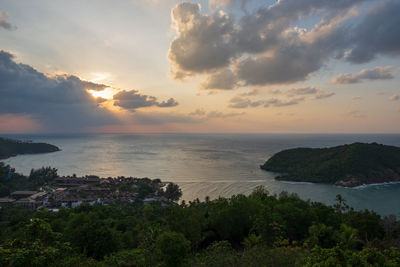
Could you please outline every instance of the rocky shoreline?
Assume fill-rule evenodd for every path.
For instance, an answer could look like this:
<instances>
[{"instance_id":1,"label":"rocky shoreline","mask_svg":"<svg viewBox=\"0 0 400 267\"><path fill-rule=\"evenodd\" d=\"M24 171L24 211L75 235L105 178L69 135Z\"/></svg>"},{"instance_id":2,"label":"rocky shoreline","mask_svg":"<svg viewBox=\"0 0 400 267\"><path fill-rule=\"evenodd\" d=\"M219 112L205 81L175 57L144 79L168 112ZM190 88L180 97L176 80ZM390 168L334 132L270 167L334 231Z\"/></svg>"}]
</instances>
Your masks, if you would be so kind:
<instances>
[{"instance_id":1,"label":"rocky shoreline","mask_svg":"<svg viewBox=\"0 0 400 267\"><path fill-rule=\"evenodd\" d=\"M344 187L356 187L364 185L375 184L391 183L396 182L400 182L400 175L393 171L393 170L389 169L389 170L382 171L380 174L375 177L349 177L344 180L338 181L333 185Z\"/></svg>"}]
</instances>

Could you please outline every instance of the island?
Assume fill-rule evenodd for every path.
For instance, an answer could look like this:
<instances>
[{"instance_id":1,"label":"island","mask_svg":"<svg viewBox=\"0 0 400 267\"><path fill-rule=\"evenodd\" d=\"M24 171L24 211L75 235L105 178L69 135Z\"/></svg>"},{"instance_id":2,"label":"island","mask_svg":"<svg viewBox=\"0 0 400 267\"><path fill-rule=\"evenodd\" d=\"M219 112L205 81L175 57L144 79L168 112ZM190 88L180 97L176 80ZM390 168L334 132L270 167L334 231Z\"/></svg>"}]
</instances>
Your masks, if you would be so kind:
<instances>
[{"instance_id":1,"label":"island","mask_svg":"<svg viewBox=\"0 0 400 267\"><path fill-rule=\"evenodd\" d=\"M333 184L345 187L355 187L367 184L374 184L392 182L400 182L400 148L398 147L373 143L354 143L327 148L295 148L282 151L274 155L259 167L264 170L281 174L275 178L278 180Z\"/></svg>"},{"instance_id":2,"label":"island","mask_svg":"<svg viewBox=\"0 0 400 267\"><path fill-rule=\"evenodd\" d=\"M0 159L4 159L18 155L27 154L32 154L47 153L59 151L61 150L58 147L50 144L44 143L37 143L26 141L22 141L0 137Z\"/></svg>"}]
</instances>

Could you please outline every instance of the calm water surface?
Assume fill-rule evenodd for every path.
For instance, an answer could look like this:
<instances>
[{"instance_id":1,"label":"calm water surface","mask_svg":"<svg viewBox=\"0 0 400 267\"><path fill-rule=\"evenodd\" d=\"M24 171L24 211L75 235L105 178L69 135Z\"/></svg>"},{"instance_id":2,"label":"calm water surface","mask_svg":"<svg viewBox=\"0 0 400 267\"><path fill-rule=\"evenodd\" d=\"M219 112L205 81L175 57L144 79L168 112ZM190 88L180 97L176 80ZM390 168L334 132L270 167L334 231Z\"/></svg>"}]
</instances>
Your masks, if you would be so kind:
<instances>
[{"instance_id":1,"label":"calm water surface","mask_svg":"<svg viewBox=\"0 0 400 267\"><path fill-rule=\"evenodd\" d=\"M31 168L50 166L57 168L60 175L70 175L74 173L78 175L94 174L102 177L115 176L127 176L157 178L179 184L183 191L183 199L190 200L197 198L202 200L207 196L214 198L221 196L227 197L240 193L249 194L257 185L263 185L272 193L278 193L282 191L295 192L302 198L332 204L337 194L342 194L351 206L357 209L372 209L383 215L392 214L400 217L400 184L371 186L354 189L318 184L281 182L274 180L274 174L260 170L259 166L275 153L287 148L302 147L324 147L356 142L376 142L384 144L400 146L400 135L288 135L270 134L256 135L234 134L98 134L94 135L14 135L10 137L50 143L59 146L63 151L47 154L18 156L4 161L27 175Z\"/></svg>"}]
</instances>

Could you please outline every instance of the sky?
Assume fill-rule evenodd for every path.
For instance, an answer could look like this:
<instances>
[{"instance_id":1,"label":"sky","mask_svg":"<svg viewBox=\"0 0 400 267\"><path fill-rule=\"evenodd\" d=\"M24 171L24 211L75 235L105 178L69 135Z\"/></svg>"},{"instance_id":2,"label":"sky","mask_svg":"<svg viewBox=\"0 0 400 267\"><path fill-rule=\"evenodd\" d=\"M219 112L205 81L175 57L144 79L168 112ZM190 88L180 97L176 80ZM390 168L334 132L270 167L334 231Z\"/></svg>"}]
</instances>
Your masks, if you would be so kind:
<instances>
[{"instance_id":1,"label":"sky","mask_svg":"<svg viewBox=\"0 0 400 267\"><path fill-rule=\"evenodd\" d=\"M400 1L396 0L213 0L191 1L159 0L17 0L0 0L0 133L78 133L82 132L149 133L172 132L221 133L400 133L400 15Z\"/></svg>"}]
</instances>

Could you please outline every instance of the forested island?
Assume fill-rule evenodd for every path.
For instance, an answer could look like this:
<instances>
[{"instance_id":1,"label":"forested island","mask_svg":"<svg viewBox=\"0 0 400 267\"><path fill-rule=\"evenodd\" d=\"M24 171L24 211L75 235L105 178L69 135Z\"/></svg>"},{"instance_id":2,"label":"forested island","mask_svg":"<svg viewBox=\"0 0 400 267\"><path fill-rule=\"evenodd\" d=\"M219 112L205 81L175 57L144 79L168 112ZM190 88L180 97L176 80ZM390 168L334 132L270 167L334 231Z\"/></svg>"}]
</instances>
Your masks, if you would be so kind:
<instances>
[{"instance_id":1,"label":"forested island","mask_svg":"<svg viewBox=\"0 0 400 267\"><path fill-rule=\"evenodd\" d=\"M32 154L47 153L59 151L60 149L56 146L50 144L42 143L37 143L21 141L12 139L4 138L0 137L0 159L5 159L13 156L25 154Z\"/></svg>"},{"instance_id":2,"label":"forested island","mask_svg":"<svg viewBox=\"0 0 400 267\"><path fill-rule=\"evenodd\" d=\"M260 166L263 170L279 173L276 179L281 180L303 182L324 183L333 184L346 187L354 187L366 184L370 184L400 181L400 147L384 145L375 143L354 143L328 148L299 148L284 150L272 156L265 164Z\"/></svg>"}]
</instances>

